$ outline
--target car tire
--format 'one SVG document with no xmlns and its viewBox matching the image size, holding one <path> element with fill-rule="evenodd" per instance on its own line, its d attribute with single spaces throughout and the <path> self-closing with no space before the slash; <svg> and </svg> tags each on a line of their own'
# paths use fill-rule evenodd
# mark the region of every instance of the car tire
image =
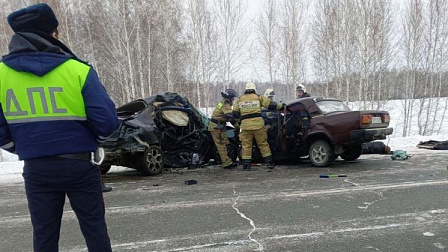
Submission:
<svg viewBox="0 0 448 252">
<path fill-rule="evenodd" d="M 139 162 L 138 169 L 143 175 L 148 176 L 160 174 L 163 170 L 164 165 L 162 151 L 160 147 L 156 146 L 150 146 L 144 153 L 140 158 Z"/>
<path fill-rule="evenodd" d="M 101 176 L 102 175 L 103 175 L 107 173 L 111 169 L 111 165 L 100 165 Z"/>
<path fill-rule="evenodd" d="M 360 144 L 358 145 L 353 145 L 349 146 L 347 150 L 344 152 L 340 154 L 341 158 L 347 161 L 351 161 L 355 160 L 360 157 L 360 156 L 362 153 L 362 145 Z"/>
<path fill-rule="evenodd" d="M 312 164 L 313 165 L 319 167 L 324 167 L 330 165 L 334 160 L 334 155 L 333 150 L 331 146 L 327 141 L 323 140 L 317 140 L 312 143 L 309 149 L 309 158 Z"/>
</svg>

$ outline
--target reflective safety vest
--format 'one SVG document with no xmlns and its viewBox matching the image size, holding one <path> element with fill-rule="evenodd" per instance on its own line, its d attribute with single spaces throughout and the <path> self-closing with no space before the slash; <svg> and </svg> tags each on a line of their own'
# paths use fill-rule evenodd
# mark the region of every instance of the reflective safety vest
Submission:
<svg viewBox="0 0 448 252">
<path fill-rule="evenodd" d="M 233 112 L 230 101 L 226 99 L 224 99 L 218 103 L 213 112 L 211 117 L 211 121 L 208 128 L 209 131 L 213 131 L 218 125 L 218 123 L 225 126 L 227 121 L 228 121 L 228 117 L 232 117 Z"/>
<path fill-rule="evenodd" d="M 5 118 L 9 124 L 58 120 L 86 120 L 86 115 L 84 101 L 81 92 L 90 69 L 89 65 L 81 64 L 75 60 L 70 59 L 43 76 L 39 76 L 29 73 L 19 72 L 0 62 L 0 72 L 2 73 L 0 81 L 0 101 Z M 73 78 L 74 75 L 79 78 Z"/>
</svg>

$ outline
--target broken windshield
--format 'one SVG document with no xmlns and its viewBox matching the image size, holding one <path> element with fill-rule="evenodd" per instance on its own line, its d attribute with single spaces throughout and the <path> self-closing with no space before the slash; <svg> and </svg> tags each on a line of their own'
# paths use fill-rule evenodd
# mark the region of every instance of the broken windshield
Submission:
<svg viewBox="0 0 448 252">
<path fill-rule="evenodd" d="M 316 103 L 316 104 L 323 114 L 326 114 L 334 112 L 345 111 L 351 111 L 351 109 L 345 104 L 341 101 L 331 100 L 325 100 L 317 102 Z"/>
</svg>

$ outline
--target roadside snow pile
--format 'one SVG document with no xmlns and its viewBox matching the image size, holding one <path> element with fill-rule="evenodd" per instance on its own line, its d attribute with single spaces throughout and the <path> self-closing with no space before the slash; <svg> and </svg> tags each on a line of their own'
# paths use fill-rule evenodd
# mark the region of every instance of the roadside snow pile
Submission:
<svg viewBox="0 0 448 252">
<path fill-rule="evenodd" d="M 12 154 L 6 151 L 2 150 L 1 151 L 1 155 L 3 156 L 3 160 L 6 162 L 11 162 L 18 161 L 18 156 L 14 154 Z"/>
<path fill-rule="evenodd" d="M 14 162 L 0 162 L 0 180 L 2 183 L 19 183 L 23 182 L 22 174 L 23 162 L 24 161 L 16 161 Z"/>
</svg>

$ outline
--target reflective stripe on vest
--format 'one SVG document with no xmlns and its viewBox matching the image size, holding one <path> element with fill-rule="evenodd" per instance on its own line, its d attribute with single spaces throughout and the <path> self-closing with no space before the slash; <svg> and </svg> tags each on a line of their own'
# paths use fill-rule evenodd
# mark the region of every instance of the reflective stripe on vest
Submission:
<svg viewBox="0 0 448 252">
<path fill-rule="evenodd" d="M 264 126 L 264 121 L 261 115 L 261 106 L 260 97 L 256 94 L 252 93 L 250 94 L 243 94 L 238 101 L 238 105 L 237 109 L 240 113 L 242 118 L 246 118 L 252 114 L 256 114 L 257 116 L 253 118 L 250 118 L 242 120 L 241 121 L 240 129 L 244 130 L 255 130 L 259 129 Z"/>
<path fill-rule="evenodd" d="M 3 63 L 0 63 L 0 100 L 4 115 L 9 124 L 17 123 L 62 120 L 86 120 L 86 116 L 83 97 L 81 91 L 91 67 L 75 60 L 68 60 L 43 76 L 39 76 L 25 72 L 19 72 L 9 67 Z"/>
</svg>

